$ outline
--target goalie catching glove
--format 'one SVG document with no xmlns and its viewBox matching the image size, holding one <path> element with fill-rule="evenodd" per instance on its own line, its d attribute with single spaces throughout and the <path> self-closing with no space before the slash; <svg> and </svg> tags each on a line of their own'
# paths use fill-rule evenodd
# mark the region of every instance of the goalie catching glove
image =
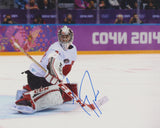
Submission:
<svg viewBox="0 0 160 128">
<path fill-rule="evenodd" d="M 50 57 L 49 60 L 47 67 L 47 71 L 45 75 L 45 77 L 46 81 L 54 85 L 58 83 L 56 82 L 61 82 L 63 79 L 63 75 L 62 71 L 63 67 L 63 62 L 59 57 L 58 53 L 55 52 L 54 56 L 53 54 L 52 56 L 54 57 Z"/>
</svg>

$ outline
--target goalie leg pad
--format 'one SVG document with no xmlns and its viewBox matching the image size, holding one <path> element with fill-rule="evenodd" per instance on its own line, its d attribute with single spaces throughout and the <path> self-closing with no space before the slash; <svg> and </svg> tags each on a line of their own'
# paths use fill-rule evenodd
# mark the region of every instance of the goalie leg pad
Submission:
<svg viewBox="0 0 160 128">
<path fill-rule="evenodd" d="M 43 110 L 49 108 L 51 108 L 55 106 L 59 105 L 63 103 L 63 100 L 61 94 L 59 90 L 57 90 L 59 91 L 55 90 L 51 92 L 46 95 L 44 95 L 44 96 L 40 98 L 39 96 L 39 98 L 37 97 L 34 101 L 35 105 L 35 109 L 38 111 Z"/>
<path fill-rule="evenodd" d="M 63 101 L 58 85 L 51 85 L 53 86 L 49 86 L 44 88 L 37 89 L 29 92 L 27 92 L 23 94 L 24 98 L 30 101 L 32 105 L 33 109 L 37 110 L 35 111 L 40 111 L 48 108 L 55 107 L 55 106 L 63 103 Z"/>
</svg>

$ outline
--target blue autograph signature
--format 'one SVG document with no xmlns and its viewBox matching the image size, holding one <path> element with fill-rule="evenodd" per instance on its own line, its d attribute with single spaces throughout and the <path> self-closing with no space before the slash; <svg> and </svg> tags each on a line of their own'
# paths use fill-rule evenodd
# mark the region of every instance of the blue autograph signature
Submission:
<svg viewBox="0 0 160 128">
<path fill-rule="evenodd" d="M 96 93 L 91 79 L 90 72 L 89 74 L 88 70 L 86 70 L 82 78 L 79 91 L 79 98 L 81 99 L 82 86 L 83 84 L 84 79 L 86 76 L 87 75 L 89 79 L 90 83 L 90 85 L 92 89 L 94 95 L 94 99 L 92 100 L 95 107 L 96 107 L 100 114 L 102 114 L 102 113 L 96 103 L 99 93 L 99 91 L 98 89 Z M 86 103 L 87 102 L 90 106 L 91 104 L 91 103 L 88 97 L 88 95 L 85 95 L 84 102 L 82 103 Z M 88 112 L 90 111 L 87 111 L 83 106 L 82 109 L 90 116 L 92 115 Z M 94 113 L 99 117 L 101 116 L 98 114 L 99 113 L 94 110 Z M 66 78 L 67 83 L 70 83 L 68 78 Z M 74 99 L 73 102 L 74 104 Z"/>
</svg>

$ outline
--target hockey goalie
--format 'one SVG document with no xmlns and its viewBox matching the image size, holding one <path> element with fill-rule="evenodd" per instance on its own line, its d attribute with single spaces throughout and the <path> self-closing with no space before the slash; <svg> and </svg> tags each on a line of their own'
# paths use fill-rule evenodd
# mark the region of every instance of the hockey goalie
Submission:
<svg viewBox="0 0 160 128">
<path fill-rule="evenodd" d="M 40 62 L 40 64 L 43 68 L 47 70 L 47 72 L 44 71 L 34 63 L 31 64 L 29 70 L 25 71 L 27 75 L 27 81 L 28 81 L 27 85 L 24 85 L 22 90 L 17 90 L 16 99 L 15 105 L 14 105 L 12 109 L 24 113 L 32 113 L 56 106 L 64 103 L 64 102 L 72 100 L 72 99 L 67 96 L 59 87 L 58 84 L 63 81 L 63 80 L 71 70 L 72 67 L 76 59 L 77 55 L 77 51 L 76 47 L 73 43 L 74 36 L 73 32 L 70 27 L 64 26 L 58 31 L 58 41 L 53 43 L 48 49 L 45 54 L 42 58 Z M 66 84 L 76 95 L 77 93 L 77 85 L 75 84 Z"/>
</svg>

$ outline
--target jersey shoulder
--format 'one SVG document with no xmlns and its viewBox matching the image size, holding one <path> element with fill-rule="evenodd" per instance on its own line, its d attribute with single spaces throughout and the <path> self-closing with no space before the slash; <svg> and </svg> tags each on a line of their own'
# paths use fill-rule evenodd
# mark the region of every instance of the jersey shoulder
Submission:
<svg viewBox="0 0 160 128">
<path fill-rule="evenodd" d="M 66 51 L 64 51 L 62 47 L 61 47 L 59 42 L 58 41 L 56 42 L 51 45 L 50 46 L 48 50 L 49 51 L 53 51 L 66 52 Z M 73 44 L 71 44 L 68 49 L 67 51 L 70 52 L 73 54 L 74 53 L 72 52 L 77 53 L 77 49 L 75 45 Z"/>
<path fill-rule="evenodd" d="M 71 44 L 68 49 L 73 51 L 77 51 L 77 49 L 75 45 L 73 44 Z"/>
<path fill-rule="evenodd" d="M 51 47 L 49 48 L 59 48 L 60 46 L 59 42 L 55 42 L 49 46 Z"/>
<path fill-rule="evenodd" d="M 72 48 L 67 50 L 69 51 L 67 52 L 71 58 L 75 61 L 77 57 L 77 49 L 75 45 L 73 43 L 70 47 Z"/>
<path fill-rule="evenodd" d="M 56 43 L 51 44 L 49 48 L 48 47 L 48 51 L 52 51 L 59 50 L 57 51 L 61 50 L 60 44 L 58 42 L 54 42 Z"/>
</svg>

